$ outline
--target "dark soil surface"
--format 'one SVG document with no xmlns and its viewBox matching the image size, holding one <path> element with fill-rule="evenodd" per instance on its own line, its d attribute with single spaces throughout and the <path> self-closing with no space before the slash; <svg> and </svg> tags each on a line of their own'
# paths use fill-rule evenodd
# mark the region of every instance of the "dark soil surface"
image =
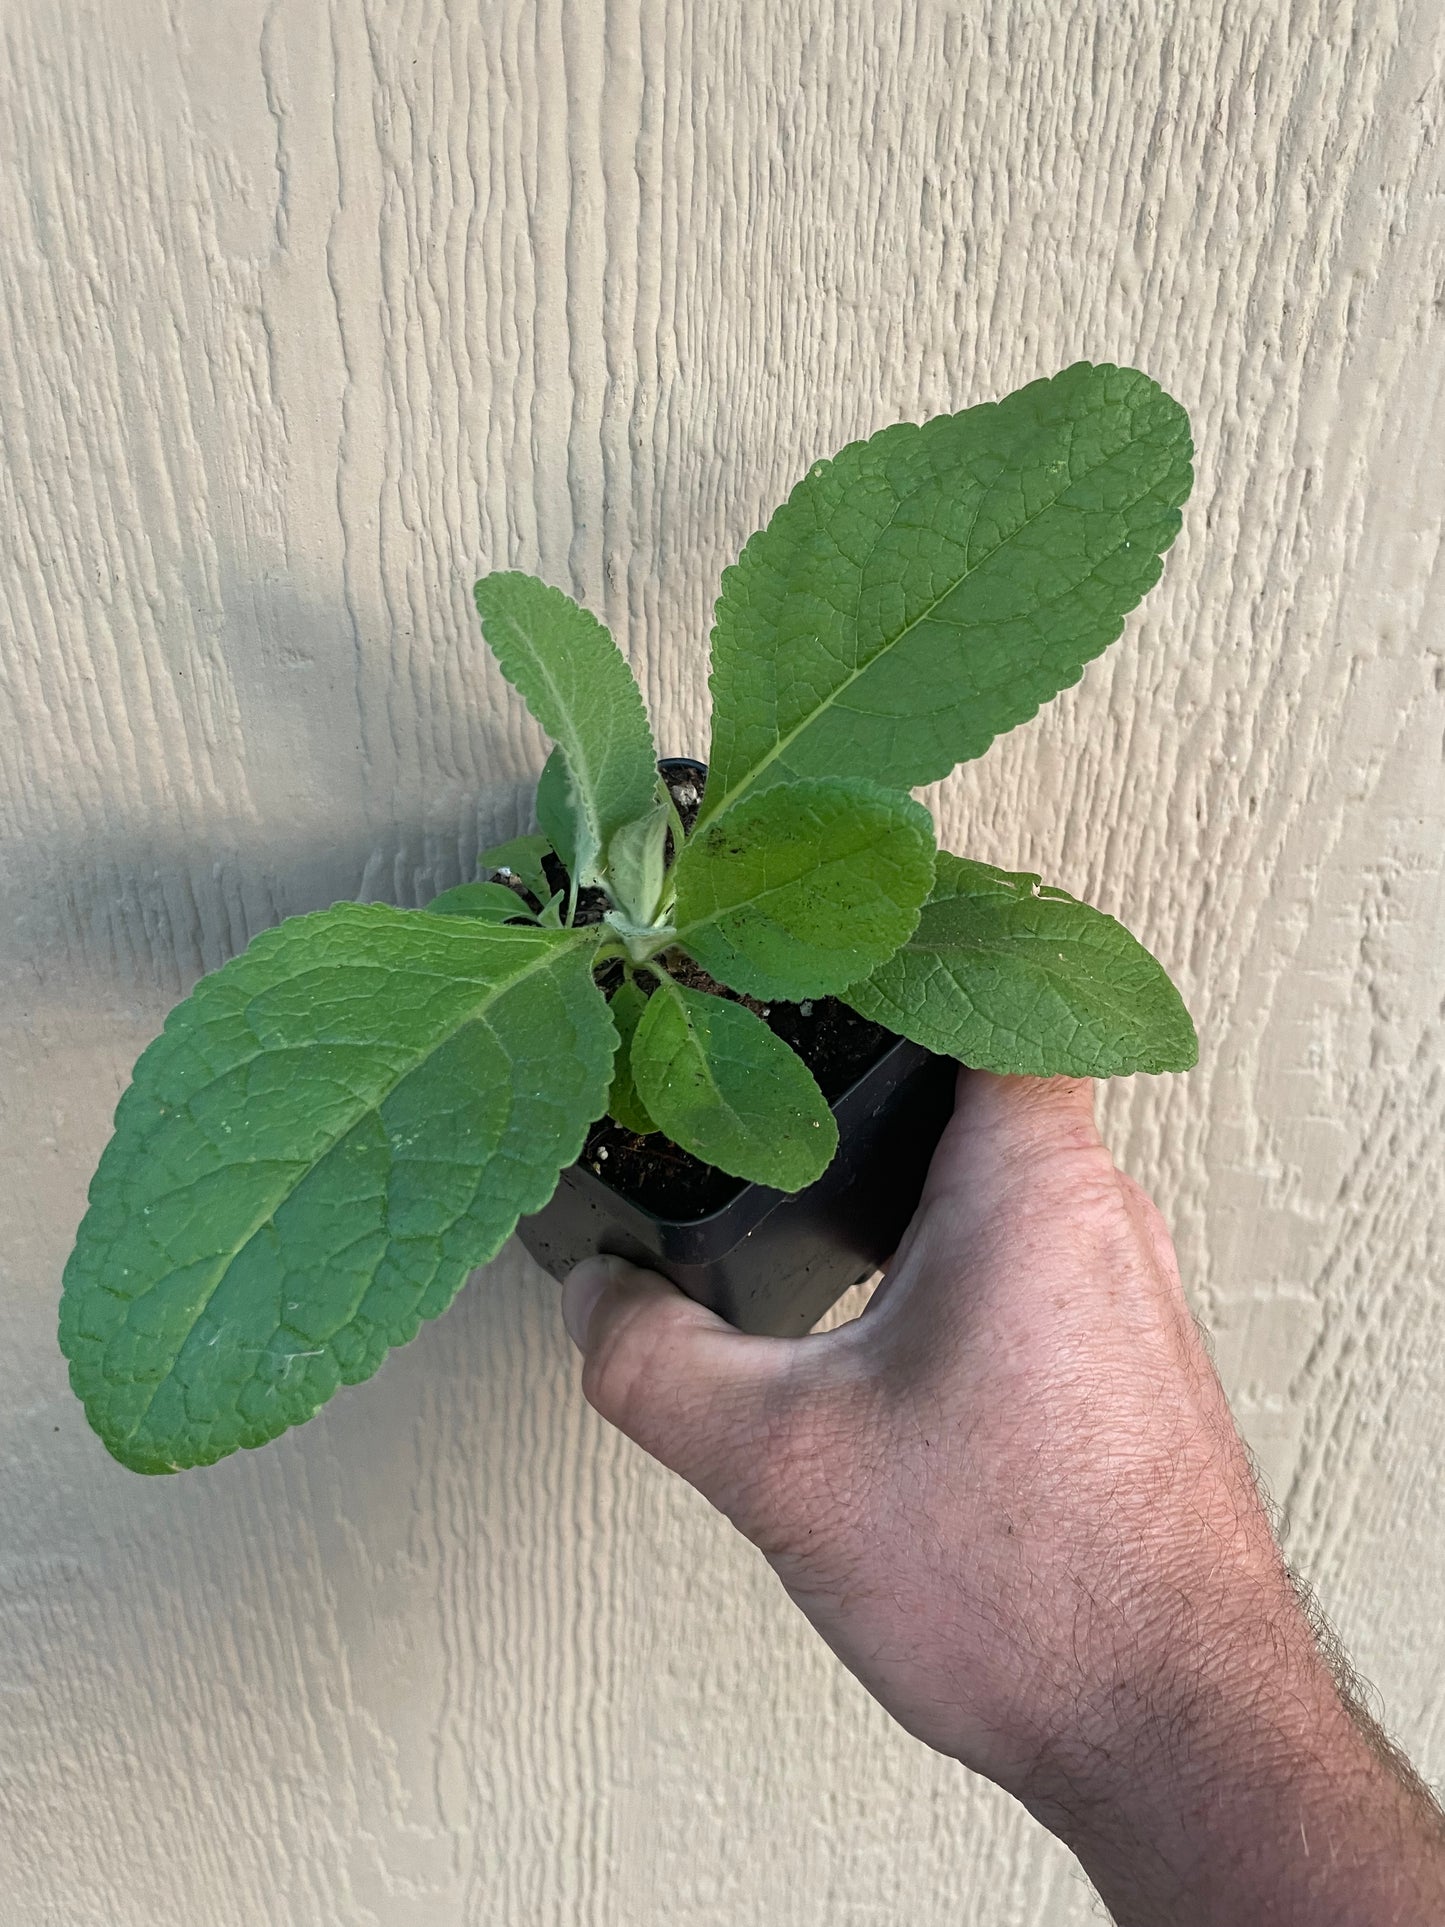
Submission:
<svg viewBox="0 0 1445 1927">
<path fill-rule="evenodd" d="M 660 1217 L 681 1221 L 701 1218 L 720 1208 L 743 1189 L 745 1182 L 701 1161 L 660 1133 L 641 1136 L 603 1116 L 590 1129 L 579 1161 L 616 1191 Z M 745 1004 L 800 1055 L 831 1104 L 896 1040 L 893 1033 L 865 1019 L 835 998 L 766 1005 L 723 988 L 693 961 L 676 952 L 665 959 L 677 981 Z M 661 767 L 685 830 L 690 832 L 700 808 L 706 776 L 688 762 L 663 760 Z M 580 891 L 575 922 L 581 925 L 600 921 L 608 904 L 604 893 L 596 889 Z M 542 862 L 551 889 L 566 891 L 569 880 L 565 869 L 550 852 Z M 599 976 L 601 987 L 610 994 L 621 979 L 621 965 Z M 542 907 L 510 876 L 505 879 L 535 911 Z M 649 982 L 643 973 L 636 980 L 645 993 Z"/>
</svg>

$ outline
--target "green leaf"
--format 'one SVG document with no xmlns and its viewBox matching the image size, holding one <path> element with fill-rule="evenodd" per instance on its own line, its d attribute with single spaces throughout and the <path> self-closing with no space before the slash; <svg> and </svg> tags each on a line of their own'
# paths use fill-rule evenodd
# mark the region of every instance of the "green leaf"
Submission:
<svg viewBox="0 0 1445 1927">
<path fill-rule="evenodd" d="M 590 840 L 586 819 L 580 813 L 574 798 L 574 788 L 565 756 L 558 747 L 546 759 L 538 781 L 535 806 L 538 820 L 545 837 L 572 879 L 579 886 L 582 873 L 593 874 L 600 853 L 599 846 Z"/>
<path fill-rule="evenodd" d="M 607 870 L 611 893 L 627 917 L 639 926 L 651 923 L 657 912 L 664 882 L 666 842 L 672 814 L 670 799 L 659 797 L 649 812 L 616 832 L 608 849 Z"/>
<path fill-rule="evenodd" d="M 502 923 L 514 918 L 531 919 L 532 914 L 518 893 L 506 885 L 482 882 L 457 886 L 441 893 L 423 907 L 429 914 L 478 918 L 486 921 Z"/>
<path fill-rule="evenodd" d="M 1189 423 L 1181 407 L 1139 371 L 1080 363 L 1005 399 L 916 425 L 899 423 L 815 466 L 723 577 L 713 633 L 713 739 L 703 820 L 714 818 L 751 787 L 807 776 L 861 771 L 889 786 L 908 789 L 940 778 L 1078 679 L 1084 666 L 1120 634 L 1124 618 L 1157 579 L 1192 481 Z"/>
<path fill-rule="evenodd" d="M 477 868 L 484 879 L 504 870 L 517 877 L 540 903 L 545 903 L 551 892 L 543 866 L 543 859 L 551 849 L 547 836 L 519 836 L 482 853 Z"/>
<path fill-rule="evenodd" d="M 631 1063 L 637 1089 L 650 1115 L 676 1143 L 727 1173 L 791 1193 L 821 1176 L 837 1148 L 837 1124 L 813 1076 L 798 1056 L 759 1018 L 741 1004 L 689 989 L 665 977 L 649 999 L 633 1040 Z"/>
<path fill-rule="evenodd" d="M 915 932 L 903 949 L 844 995 L 859 1013 L 929 1048 L 980 1069 L 1013 1074 L 1099 1076 L 1186 1070 L 1197 1061 L 1197 1037 L 1184 1003 L 1157 960 L 1117 921 L 1026 874 L 1013 874 L 940 852 L 936 885 Z"/>
<path fill-rule="evenodd" d="M 741 992 L 762 998 L 802 998 L 840 992 L 898 949 L 913 930 L 934 876 L 934 836 L 929 812 L 907 796 L 858 779 L 815 778 L 776 786 L 747 797 L 688 841 L 676 865 L 677 900 L 673 915 L 679 943 L 718 980 Z"/>
<path fill-rule="evenodd" d="M 601 622 L 564 594 L 527 574 L 499 571 L 476 583 L 475 596 L 486 639 L 504 672 L 565 758 L 575 814 L 586 831 L 577 848 L 594 862 L 619 829 L 649 809 L 656 780 L 656 754 L 642 698 L 624 657 Z M 575 878 L 579 885 L 592 881 L 590 862 Z"/>
<path fill-rule="evenodd" d="M 470 1269 L 494 1256 L 522 1213 L 540 1209 L 605 1103 L 616 1033 L 590 974 L 594 948 L 585 932 L 550 932 L 370 905 L 342 904 L 264 932 L 244 954 L 200 982 L 139 1061 L 90 1191 L 90 1205 L 66 1270 L 59 1338 L 90 1421 L 116 1459 L 142 1473 L 207 1464 L 310 1418 L 341 1384 L 362 1381 L 452 1299 Z"/>
<path fill-rule="evenodd" d="M 620 1125 L 641 1135 L 656 1133 L 657 1127 L 638 1094 L 630 1062 L 632 1041 L 649 1000 L 629 977 L 619 984 L 610 1001 L 609 1006 L 619 1042 L 614 1064 L 612 1084 L 606 1107 L 608 1114 Z"/>
</svg>

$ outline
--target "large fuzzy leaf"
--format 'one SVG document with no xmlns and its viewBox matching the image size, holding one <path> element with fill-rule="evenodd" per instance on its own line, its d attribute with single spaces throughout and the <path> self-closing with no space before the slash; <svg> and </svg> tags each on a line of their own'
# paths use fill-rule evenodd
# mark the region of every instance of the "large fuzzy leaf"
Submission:
<svg viewBox="0 0 1445 1927">
<path fill-rule="evenodd" d="M 941 777 L 1079 678 L 1084 666 L 1120 634 L 1123 619 L 1157 579 L 1191 484 L 1191 443 L 1185 411 L 1138 370 L 1080 364 L 995 402 L 916 425 L 898 424 L 816 465 L 724 576 L 713 631 L 713 739 L 703 819 L 715 817 L 750 788 L 802 776 L 862 773 L 891 786 L 908 789 Z"/>
<path fill-rule="evenodd" d="M 562 754 L 570 784 L 570 802 L 578 820 L 574 849 L 577 882 L 586 882 L 615 832 L 648 810 L 656 782 L 656 754 L 641 694 L 624 659 L 606 628 L 571 598 L 528 574 L 498 571 L 475 585 L 475 597 L 486 640 L 503 670 Z"/>
<path fill-rule="evenodd" d="M 1014 874 L 940 852 L 934 892 L 906 946 L 845 994 L 845 1000 L 865 1016 L 927 1047 L 978 1069 L 1020 1074 L 1099 1076 L 1186 1070 L 1197 1060 L 1197 1041 L 1189 1013 L 1159 962 L 1117 921 L 1026 874 Z"/>
<path fill-rule="evenodd" d="M 605 1103 L 616 1033 L 589 972 L 593 946 L 586 935 L 345 903 L 280 925 L 198 985 L 135 1066 L 65 1277 L 60 1339 L 92 1425 L 120 1462 L 145 1473 L 206 1464 L 310 1418 L 340 1384 L 360 1381 L 451 1300 L 470 1268 L 494 1256 L 522 1213 L 540 1209 Z"/>
<path fill-rule="evenodd" d="M 911 933 L 934 876 L 934 837 L 929 813 L 909 797 L 860 780 L 811 779 L 777 786 L 746 798 L 687 842 L 675 868 L 677 896 L 673 918 L 680 942 L 716 979 L 741 992 L 763 998 L 803 998 L 839 992 L 897 949 Z"/>
<path fill-rule="evenodd" d="M 632 1040 L 631 1065 L 636 1089 L 649 1115 L 676 1143 L 725 1172 L 791 1193 L 821 1176 L 837 1148 L 837 1123 L 810 1071 L 784 1041 L 745 1006 L 665 980 L 651 995 Z"/>
</svg>

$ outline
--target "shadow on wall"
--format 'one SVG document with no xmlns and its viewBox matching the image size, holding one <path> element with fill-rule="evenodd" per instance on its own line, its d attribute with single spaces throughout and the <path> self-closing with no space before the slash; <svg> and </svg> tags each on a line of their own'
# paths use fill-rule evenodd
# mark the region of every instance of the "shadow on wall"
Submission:
<svg viewBox="0 0 1445 1927">
<path fill-rule="evenodd" d="M 0 727 L 25 764 L 20 808 L 0 823 L 0 967 L 7 1022 L 36 1041 L 37 1084 L 55 1084 L 19 1133 L 17 1195 L 32 1201 L 33 1234 L 15 1290 L 43 1350 L 34 1388 L 47 1404 L 43 1424 L 23 1401 L 0 1419 L 7 1464 L 26 1462 L 27 1489 L 53 1496 L 36 1514 L 53 1537 L 74 1513 L 136 1542 L 137 1584 L 162 1544 L 175 1556 L 180 1594 L 243 1570 L 247 1540 L 233 1518 L 230 1538 L 210 1514 L 225 1494 L 240 1508 L 294 1485 L 329 1517 L 333 1493 L 391 1520 L 379 1495 L 441 1477 L 460 1431 L 467 1463 L 497 1464 L 518 1448 L 507 1428 L 535 1421 L 512 1389 L 533 1379 L 539 1357 L 557 1398 L 572 1357 L 557 1323 L 557 1288 L 514 1243 L 464 1289 L 443 1333 L 430 1324 L 368 1384 L 341 1392 L 318 1420 L 277 1445 L 178 1480 L 141 1480 L 109 1461 L 69 1395 L 52 1332 L 60 1272 L 119 1086 L 134 1055 L 192 983 L 281 919 L 347 899 L 415 906 L 475 873 L 479 851 L 530 826 L 542 738 L 486 660 L 477 627 L 444 609 L 424 646 L 403 632 L 358 643 L 345 610 L 302 604 L 288 589 L 263 600 L 238 584 L 208 641 L 202 603 L 186 635 L 154 633 L 141 659 L 132 635 L 124 699 L 97 692 L 121 639 L 97 639 L 92 673 L 57 679 L 58 692 L 88 687 L 96 707 L 48 728 Z M 315 1563 L 306 1536 L 275 1559 Z M 197 1565 L 185 1549 L 191 1538 L 207 1552 Z M 407 1520 L 411 1503 L 397 1497 L 395 1518 Z"/>
<path fill-rule="evenodd" d="M 160 1478 L 141 1478 L 110 1461 L 68 1395 L 56 1411 L 64 1428 L 6 1423 L 8 1463 L 26 1492 L 44 1497 L 17 1529 L 34 1544 L 16 1547 L 61 1574 L 94 1557 L 97 1536 L 111 1547 L 105 1588 L 57 1586 L 54 1607 L 35 1637 L 37 1675 L 81 1673 L 103 1652 L 106 1669 L 85 1689 L 89 1704 L 102 1709 L 113 1695 L 115 1676 L 156 1671 L 156 1612 L 164 1615 L 164 1678 L 266 1678 L 275 1661 L 255 1592 L 259 1564 L 286 1642 L 304 1653 L 319 1639 L 367 1670 L 397 1668 L 399 1651 L 428 1651 L 424 1626 L 444 1613 L 450 1587 L 469 1597 L 490 1595 L 503 1621 L 514 1625 L 522 1604 L 506 1605 L 525 1558 L 567 1559 L 579 1526 L 544 1478 L 517 1472 L 533 1463 L 537 1437 L 566 1440 L 565 1461 L 589 1462 L 597 1448 L 575 1387 L 575 1355 L 561 1328 L 558 1288 L 510 1241 L 494 1263 L 473 1273 L 450 1309 L 387 1359 L 372 1380 L 339 1391 L 316 1418 L 256 1451 L 241 1451 L 208 1468 Z M 467 1623 L 484 1680 L 505 1664 L 482 1616 Z M 167 1717 L 193 1723 L 199 1752 L 209 1744 L 194 1700 L 157 1686 Z M 420 1524 L 435 1515 L 449 1522 L 440 1536 Z M 238 1667 L 217 1659 L 217 1652 L 242 1655 Z"/>
<path fill-rule="evenodd" d="M 347 899 L 415 906 L 474 873 L 479 850 L 529 828 L 542 740 L 493 669 L 468 608 L 445 609 L 424 639 L 402 625 L 372 641 L 359 635 L 347 610 L 305 604 L 289 587 L 233 582 L 188 607 L 172 633 L 110 635 L 74 683 L 89 690 L 84 715 L 63 715 L 47 730 L 12 719 L 7 735 L 23 768 L 21 817 L 0 846 L 1 950 L 33 985 L 66 995 L 109 992 L 174 999 L 280 919 Z"/>
<path fill-rule="evenodd" d="M 187 838 L 158 826 L 72 843 L 35 838 L 19 856 L 11 849 L 0 854 L 5 874 L 0 906 L 7 928 L 4 951 L 42 986 L 66 993 L 79 989 L 181 998 L 199 977 L 240 952 L 255 935 L 286 917 L 323 908 L 339 900 L 384 901 L 411 908 L 475 874 L 478 851 L 529 827 L 532 782 L 493 786 L 471 801 L 471 822 L 451 829 L 416 816 L 374 836 L 363 830 L 317 838 L 260 826 L 239 836 L 232 820 Z"/>
</svg>

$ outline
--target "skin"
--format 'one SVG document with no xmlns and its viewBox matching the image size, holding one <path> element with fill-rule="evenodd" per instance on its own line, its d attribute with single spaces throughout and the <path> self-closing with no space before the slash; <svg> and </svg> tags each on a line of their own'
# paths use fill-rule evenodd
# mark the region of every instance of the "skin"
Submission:
<svg viewBox="0 0 1445 1927">
<path fill-rule="evenodd" d="M 742 1336 L 659 1278 L 612 1259 L 589 1260 L 567 1280 L 563 1315 L 584 1357 L 583 1390 L 597 1410 L 709 1499 L 766 1557 L 791 1597 L 857 1678 L 913 1736 L 1003 1786 L 1074 1850 L 1121 1927 L 1298 1923 L 1300 1927 L 1424 1927 L 1445 1922 L 1445 1822 L 1426 1789 L 1357 1704 L 1347 1670 L 1289 1575 L 1207 1349 L 1187 1306 L 1168 1229 L 1148 1197 L 1115 1167 L 1094 1126 L 1091 1084 L 966 1073 L 913 1224 L 864 1316 L 834 1331 L 793 1342 Z"/>
</svg>

